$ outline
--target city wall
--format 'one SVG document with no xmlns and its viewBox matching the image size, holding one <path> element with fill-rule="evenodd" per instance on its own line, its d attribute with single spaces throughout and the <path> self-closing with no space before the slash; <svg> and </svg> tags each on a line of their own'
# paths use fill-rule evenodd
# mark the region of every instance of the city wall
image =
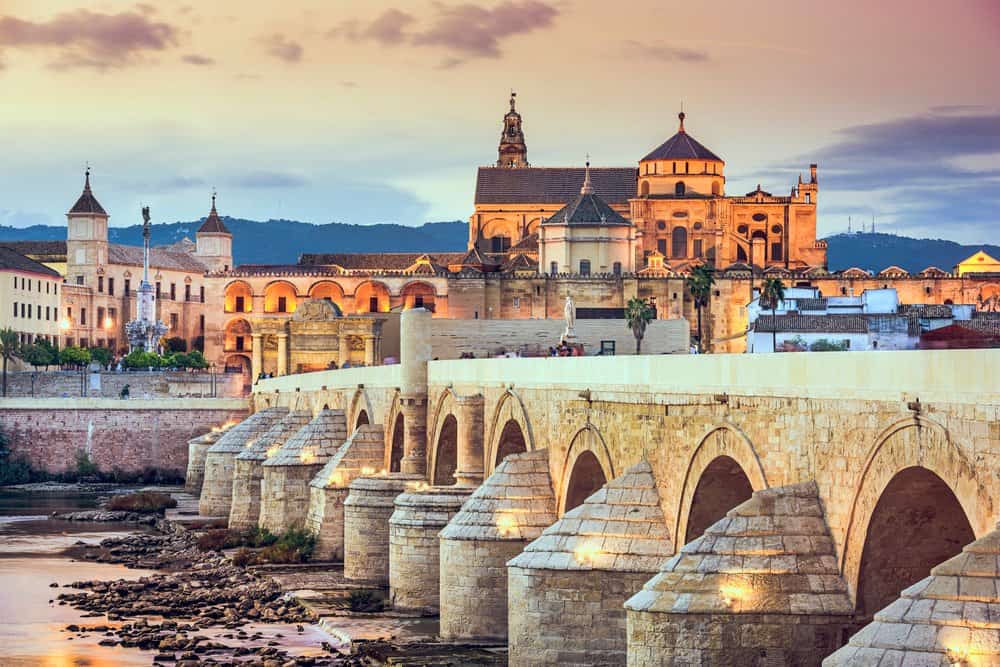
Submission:
<svg viewBox="0 0 1000 667">
<path fill-rule="evenodd" d="M 516 425 L 528 450 L 548 449 L 548 464 L 560 515 L 565 509 L 575 466 L 585 452 L 596 458 L 607 481 L 644 458 L 652 464 L 664 517 L 676 551 L 685 541 L 698 487 L 726 482 L 709 478 L 712 464 L 724 457 L 735 462 L 754 490 L 816 480 L 843 576 L 855 594 L 869 525 L 880 495 L 899 472 L 916 466 L 933 472 L 954 494 L 977 537 L 987 533 L 1000 517 L 1000 385 L 1000 351 L 961 350 L 757 355 L 664 356 L 433 361 L 428 364 L 427 433 L 427 472 L 430 480 L 439 466 L 454 469 L 454 447 L 440 447 L 445 418 L 458 414 L 456 397 L 484 395 L 483 467 L 488 476 L 495 466 L 510 424 Z M 352 431 L 363 410 L 370 422 L 384 424 L 387 444 L 392 442 L 400 409 L 400 367 L 388 366 L 279 377 L 258 383 L 253 401 L 257 409 L 269 405 L 344 408 Z"/>
<path fill-rule="evenodd" d="M 239 398 L 134 400 L 66 398 L 0 398 L 0 427 L 9 439 L 13 456 L 24 455 L 37 468 L 50 472 L 60 472 L 74 469 L 79 451 L 84 451 L 103 472 L 117 469 L 128 474 L 149 468 L 183 474 L 187 467 L 188 441 L 218 426 L 243 419 L 247 414 L 247 400 Z"/>
<path fill-rule="evenodd" d="M 164 372 L 105 372 L 54 371 L 28 371 L 8 373 L 8 397 L 60 397 L 117 398 L 125 384 L 129 385 L 131 398 L 196 397 L 212 397 L 213 387 L 216 397 L 240 397 L 243 391 L 243 376 L 235 373 L 216 373 L 213 378 L 212 373 Z M 95 383 L 93 378 L 97 374 L 100 382 Z"/>
</svg>

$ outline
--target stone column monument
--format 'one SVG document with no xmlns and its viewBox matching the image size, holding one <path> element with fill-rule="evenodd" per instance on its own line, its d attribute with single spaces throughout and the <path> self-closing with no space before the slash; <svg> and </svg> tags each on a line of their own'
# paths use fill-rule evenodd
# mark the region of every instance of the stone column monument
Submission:
<svg viewBox="0 0 1000 667">
<path fill-rule="evenodd" d="M 404 454 L 401 464 L 401 473 L 425 476 L 426 471 L 427 391 L 427 364 L 431 357 L 431 312 L 422 308 L 414 308 L 402 312 L 400 325 L 401 367 L 401 384 L 400 391 L 401 407 L 404 418 Z"/>
</svg>

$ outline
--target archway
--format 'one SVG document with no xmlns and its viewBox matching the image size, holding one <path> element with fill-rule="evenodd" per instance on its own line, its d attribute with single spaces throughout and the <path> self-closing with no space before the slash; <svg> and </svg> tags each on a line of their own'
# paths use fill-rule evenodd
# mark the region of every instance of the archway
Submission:
<svg viewBox="0 0 1000 667">
<path fill-rule="evenodd" d="M 676 226 L 671 233 L 671 258 L 680 259 L 687 257 L 687 229 L 682 226 Z"/>
<path fill-rule="evenodd" d="M 510 455 L 527 451 L 524 435 L 518 422 L 513 419 L 509 419 L 504 425 L 500 435 L 494 467 L 500 464 L 506 457 Z"/>
<path fill-rule="evenodd" d="M 363 425 L 368 425 L 370 422 L 367 411 L 362 409 L 358 414 L 356 419 L 355 426 L 355 430 Z"/>
<path fill-rule="evenodd" d="M 503 458 L 499 456 L 501 437 L 510 420 L 517 424 L 524 443 L 525 451 L 534 451 L 536 447 L 529 418 L 525 407 L 520 399 L 512 390 L 507 390 L 500 399 L 490 420 L 486 435 L 485 464 L 487 469 L 484 471 L 487 476 L 491 474 L 496 465 Z"/>
<path fill-rule="evenodd" d="M 356 313 L 383 312 L 388 312 L 390 308 L 390 295 L 388 287 L 381 282 L 367 281 L 357 286 L 355 291 L 354 304 Z"/>
<path fill-rule="evenodd" d="M 291 283 L 284 281 L 275 281 L 266 287 L 264 293 L 264 311 L 267 313 L 293 313 L 296 308 L 296 289 Z"/>
<path fill-rule="evenodd" d="M 231 354 L 226 357 L 224 369 L 225 373 L 241 374 L 242 378 L 242 389 L 244 394 L 249 393 L 252 387 L 252 377 L 251 379 L 252 367 L 251 361 L 248 356 L 241 354 Z"/>
<path fill-rule="evenodd" d="M 443 421 L 438 438 L 435 454 L 433 481 L 434 486 L 447 486 L 455 484 L 454 474 L 457 468 L 457 421 L 454 415 L 449 414 Z"/>
<path fill-rule="evenodd" d="M 683 544 L 688 543 L 702 535 L 707 528 L 725 516 L 727 512 L 750 498 L 753 492 L 753 488 L 749 479 L 737 462 L 729 456 L 718 456 L 710 462 L 703 472 L 694 491 Z"/>
<path fill-rule="evenodd" d="M 391 437 L 388 466 L 390 472 L 400 472 L 401 468 L 401 463 L 404 452 L 403 444 L 404 436 L 404 417 L 400 411 L 395 419 Z"/>
<path fill-rule="evenodd" d="M 224 300 L 224 311 L 227 313 L 244 313 L 252 311 L 252 289 L 245 281 L 234 281 L 226 286 Z"/>
<path fill-rule="evenodd" d="M 956 555 L 975 538 L 970 522 L 954 493 L 940 477 L 926 468 L 914 466 L 903 469 L 894 476 L 881 494 L 870 519 L 861 559 L 856 608 L 859 619 L 870 620 L 875 613 L 895 600 L 902 590 L 928 576 L 932 567 Z"/>
<path fill-rule="evenodd" d="M 344 304 L 344 292 L 340 285 L 335 282 L 326 280 L 317 282 L 310 288 L 309 293 L 310 298 L 317 299 L 329 299 L 342 308 Z"/>
<path fill-rule="evenodd" d="M 425 282 L 419 281 L 407 283 L 401 290 L 402 305 L 404 310 L 414 308 L 425 308 L 433 312 L 435 311 L 435 290 L 433 286 Z"/>
<path fill-rule="evenodd" d="M 224 352 L 252 352 L 252 328 L 250 324 L 246 319 L 240 318 L 234 318 L 225 325 L 224 332 Z"/>
<path fill-rule="evenodd" d="M 584 500 L 602 487 L 607 481 L 600 463 L 595 455 L 589 451 L 583 451 L 576 459 L 568 480 L 564 510 L 567 512 L 582 504 Z"/>
</svg>

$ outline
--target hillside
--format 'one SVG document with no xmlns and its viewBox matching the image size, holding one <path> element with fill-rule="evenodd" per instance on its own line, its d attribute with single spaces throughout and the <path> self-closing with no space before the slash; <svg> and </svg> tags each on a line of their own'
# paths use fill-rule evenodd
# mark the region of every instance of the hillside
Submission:
<svg viewBox="0 0 1000 667">
<path fill-rule="evenodd" d="M 287 220 L 271 220 L 263 222 L 232 218 L 223 218 L 234 237 L 235 264 L 254 263 L 283 264 L 295 263 L 302 252 L 454 252 L 466 250 L 468 225 L 462 221 L 425 223 L 417 228 L 395 224 L 355 225 L 336 223 L 317 225 Z M 855 233 L 827 236 L 829 270 L 834 271 L 855 266 L 876 272 L 894 264 L 915 273 L 933 265 L 950 272 L 958 262 L 981 249 L 996 257 L 1000 257 L 1000 245 L 963 245 L 943 239 L 919 239 L 880 233 Z M 0 226 L 0 240 L 64 240 L 66 231 L 62 226 L 36 226 L 17 228 Z M 154 245 L 166 245 L 187 237 L 193 239 L 201 220 L 153 225 Z M 142 245 L 141 225 L 109 229 L 110 241 L 132 245 Z"/>
<path fill-rule="evenodd" d="M 302 252 L 379 252 L 390 251 L 409 252 L 422 251 L 453 252 L 465 250 L 467 242 L 467 224 L 459 221 L 426 223 L 418 227 L 410 227 L 396 224 L 354 225 L 335 223 L 319 225 L 286 220 L 271 220 L 263 222 L 232 218 L 223 218 L 234 239 L 235 264 L 254 263 L 287 264 L 295 263 Z M 0 227 L 0 240 L 65 240 L 66 227 L 37 225 L 24 228 Z M 167 245 L 186 237 L 193 240 L 201 221 L 153 224 L 152 236 L 154 245 Z M 109 228 L 110 242 L 132 245 L 142 245 L 142 225 Z"/>
<path fill-rule="evenodd" d="M 995 257 L 1000 257 L 1000 245 L 962 245 L 952 241 L 937 239 L 919 239 L 880 233 L 854 233 L 828 236 L 828 264 L 831 271 L 841 270 L 854 266 L 876 272 L 889 266 L 896 265 L 914 274 L 930 266 L 935 266 L 946 271 L 952 271 L 957 263 L 981 249 Z"/>
</svg>

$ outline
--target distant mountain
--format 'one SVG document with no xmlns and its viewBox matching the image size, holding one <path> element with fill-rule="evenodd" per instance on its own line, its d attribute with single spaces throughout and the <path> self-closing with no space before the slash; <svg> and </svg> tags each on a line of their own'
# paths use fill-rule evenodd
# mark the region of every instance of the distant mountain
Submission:
<svg viewBox="0 0 1000 667">
<path fill-rule="evenodd" d="M 466 250 L 468 232 L 467 223 L 462 221 L 425 223 L 417 228 L 395 224 L 357 225 L 334 223 L 319 225 L 287 220 L 254 221 L 234 218 L 223 218 L 232 234 L 236 264 L 288 264 L 297 262 L 299 255 L 305 252 L 454 252 Z M 942 239 L 919 239 L 880 233 L 855 233 L 827 236 L 829 270 L 836 271 L 854 266 L 876 272 L 894 264 L 914 273 L 933 265 L 949 272 L 959 262 L 981 249 L 996 257 L 1000 257 L 1000 245 L 963 245 Z M 65 240 L 66 227 L 37 225 L 24 228 L 0 227 L 0 240 Z M 193 240 L 201 221 L 153 224 L 153 245 L 168 245 L 186 237 Z M 141 225 L 109 229 L 109 237 L 112 242 L 134 245 L 142 244 Z"/>
<path fill-rule="evenodd" d="M 223 217 L 225 224 L 233 235 L 234 260 L 236 264 L 293 264 L 303 252 L 418 252 L 453 252 L 465 250 L 467 245 L 467 223 L 459 221 L 426 223 L 416 228 L 395 224 L 355 225 L 336 223 L 317 225 L 287 220 L 271 220 L 263 222 Z M 66 227 L 36 225 L 24 228 L 0 227 L 0 241 L 27 240 L 66 240 Z M 169 245 L 185 237 L 194 240 L 196 232 L 202 221 L 153 224 L 152 235 L 153 245 Z M 142 225 L 109 228 L 109 241 L 130 245 L 142 245 Z"/>
<path fill-rule="evenodd" d="M 842 270 L 853 266 L 876 272 L 894 264 L 915 274 L 931 265 L 950 272 L 958 262 L 981 250 L 995 257 L 1000 257 L 1000 245 L 962 245 L 955 242 L 939 239 L 919 239 L 880 233 L 842 233 L 825 238 L 828 244 L 828 268 L 832 271 Z"/>
</svg>

